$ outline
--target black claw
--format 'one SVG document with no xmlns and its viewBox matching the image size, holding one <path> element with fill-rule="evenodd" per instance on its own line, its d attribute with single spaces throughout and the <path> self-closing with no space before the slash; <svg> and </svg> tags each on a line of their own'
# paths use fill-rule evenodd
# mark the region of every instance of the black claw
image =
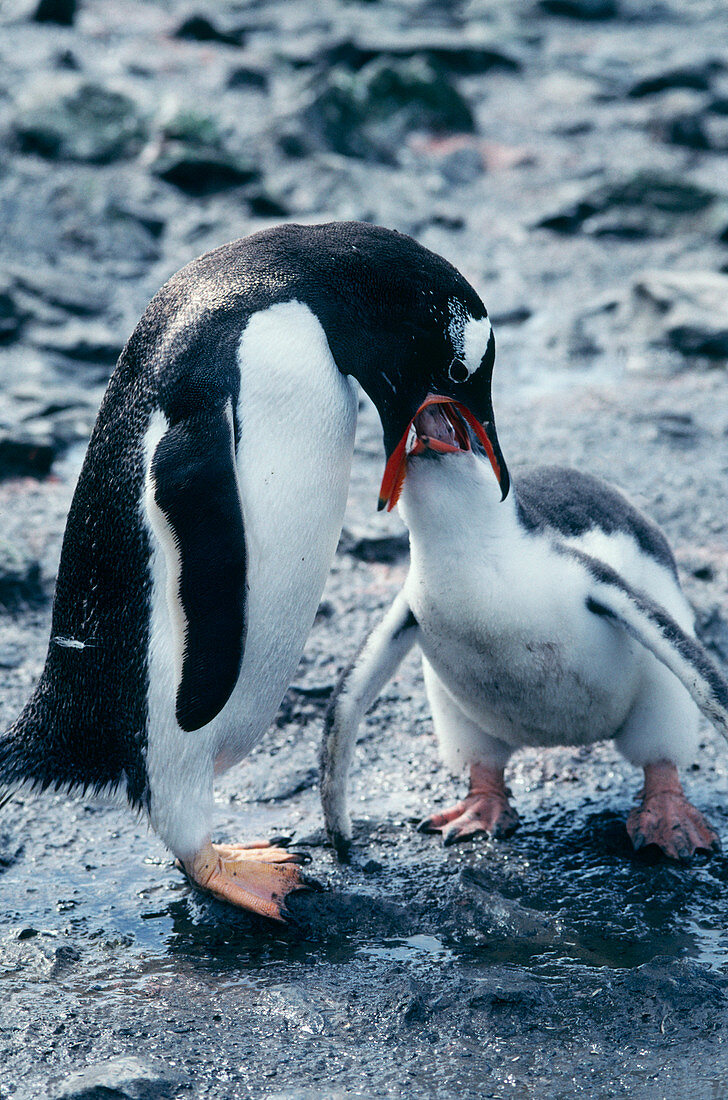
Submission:
<svg viewBox="0 0 728 1100">
<path fill-rule="evenodd" d="M 301 887 L 307 889 L 317 892 L 323 892 L 325 888 L 323 884 L 319 880 L 307 875 L 301 875 Z"/>
<path fill-rule="evenodd" d="M 294 856 L 294 860 L 288 862 L 294 862 L 299 865 L 305 865 L 312 862 L 312 857 L 311 853 L 304 851 L 294 851 L 289 853 Z"/>
<path fill-rule="evenodd" d="M 338 832 L 335 832 L 330 835 L 331 842 L 336 854 L 338 861 L 342 863 L 349 863 L 351 856 L 351 849 L 352 843 L 351 839 Z"/>
<path fill-rule="evenodd" d="M 439 831 L 438 827 L 434 827 L 431 823 L 431 817 L 426 817 L 419 822 L 416 827 L 416 831 L 426 834 L 431 834 Z"/>
<path fill-rule="evenodd" d="M 641 833 L 637 833 L 632 839 L 633 847 L 635 851 L 641 850 L 646 844 L 646 840 L 645 836 Z"/>
</svg>

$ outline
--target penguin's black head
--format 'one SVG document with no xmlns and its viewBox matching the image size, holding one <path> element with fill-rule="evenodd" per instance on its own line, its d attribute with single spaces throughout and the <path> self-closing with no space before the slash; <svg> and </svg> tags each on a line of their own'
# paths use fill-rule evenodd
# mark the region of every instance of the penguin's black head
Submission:
<svg viewBox="0 0 728 1100">
<path fill-rule="evenodd" d="M 496 435 L 491 396 L 491 381 L 496 347 L 487 311 L 473 288 L 450 263 L 403 234 L 361 223 L 338 223 L 308 228 L 326 240 L 326 261 L 319 273 L 327 291 L 321 317 L 335 361 L 344 374 L 354 375 L 377 407 L 382 423 L 387 461 L 378 507 L 394 507 L 405 476 L 415 420 L 422 409 L 440 405 L 444 411 L 440 421 L 452 425 L 451 446 L 437 449 L 469 449 L 467 423 L 485 450 L 505 498 L 509 488 L 509 477 Z"/>
<path fill-rule="evenodd" d="M 471 433 L 479 442 L 488 457 L 505 499 L 509 489 L 509 476 L 496 433 L 491 394 L 491 383 L 495 354 L 495 342 L 491 326 L 484 307 L 466 314 L 460 300 L 450 298 L 444 328 L 424 340 L 405 377 L 398 401 L 380 392 L 380 402 L 371 394 L 379 409 L 382 420 L 387 461 L 379 497 L 379 508 L 392 509 L 397 503 L 406 474 L 408 459 L 426 449 L 441 453 L 471 450 Z"/>
</svg>

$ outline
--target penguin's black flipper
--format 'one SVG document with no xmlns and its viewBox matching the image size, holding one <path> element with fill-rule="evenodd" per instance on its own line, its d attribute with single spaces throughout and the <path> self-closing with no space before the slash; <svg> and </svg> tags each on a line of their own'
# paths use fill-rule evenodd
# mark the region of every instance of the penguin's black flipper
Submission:
<svg viewBox="0 0 728 1100">
<path fill-rule="evenodd" d="M 232 414 L 229 406 L 202 410 L 171 425 L 156 447 L 149 472 L 153 501 L 161 516 L 151 506 L 150 515 L 165 550 L 169 579 L 169 598 L 181 667 L 176 698 L 176 717 L 182 729 L 193 732 L 211 721 L 227 702 L 238 679 L 245 641 L 246 617 L 246 553 L 242 509 L 236 473 Z"/>
<path fill-rule="evenodd" d="M 685 686 L 701 711 L 728 741 L 728 682 L 712 662 L 701 644 L 684 630 L 667 611 L 644 594 L 634 589 L 615 571 L 605 564 L 577 550 L 569 550 L 585 564 L 594 578 L 594 586 L 586 601 L 587 609 L 594 614 L 607 618 L 652 652 Z"/>
</svg>

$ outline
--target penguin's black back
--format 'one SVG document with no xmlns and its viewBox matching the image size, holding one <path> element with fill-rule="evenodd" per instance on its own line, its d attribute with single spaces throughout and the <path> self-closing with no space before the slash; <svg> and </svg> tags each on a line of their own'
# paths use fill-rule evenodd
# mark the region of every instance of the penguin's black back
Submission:
<svg viewBox="0 0 728 1100">
<path fill-rule="evenodd" d="M 519 523 L 528 531 L 543 532 L 550 530 L 565 539 L 577 539 L 595 528 L 609 535 L 623 533 L 632 538 L 642 551 L 667 569 L 677 578 L 677 568 L 669 543 L 659 527 L 635 507 L 623 494 L 600 479 L 572 468 L 553 466 L 542 466 L 521 473 L 514 482 Z"/>
</svg>

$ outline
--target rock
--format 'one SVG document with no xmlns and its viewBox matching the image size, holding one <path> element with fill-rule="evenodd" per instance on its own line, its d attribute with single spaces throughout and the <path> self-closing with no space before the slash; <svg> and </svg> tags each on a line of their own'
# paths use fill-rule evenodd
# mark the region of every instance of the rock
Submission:
<svg viewBox="0 0 728 1100">
<path fill-rule="evenodd" d="M 54 59 L 54 65 L 56 69 L 64 71 L 76 72 L 80 71 L 81 66 L 75 54 L 69 49 L 64 49 L 57 52 Z"/>
<path fill-rule="evenodd" d="M 398 534 L 377 536 L 360 535 L 345 527 L 342 531 L 336 553 L 347 554 L 360 561 L 367 562 L 376 562 L 386 564 L 394 564 L 407 558 L 409 553 L 409 537 L 406 531 Z"/>
<path fill-rule="evenodd" d="M 268 90 L 269 80 L 268 74 L 264 70 L 252 68 L 248 66 L 240 66 L 231 70 L 228 76 L 227 83 L 227 87 L 231 89 L 250 89 L 264 91 Z"/>
<path fill-rule="evenodd" d="M 32 340 L 35 346 L 73 360 L 95 364 L 108 368 L 115 366 L 123 346 L 123 340 L 102 322 L 71 321 L 59 328 L 53 327 L 42 328 L 33 333 Z"/>
<path fill-rule="evenodd" d="M 716 67 L 715 62 L 708 62 L 700 65 L 672 69 L 641 78 L 628 89 L 626 95 L 632 98 L 640 98 L 675 89 L 693 89 L 699 91 L 709 91 L 711 84 L 711 79 Z"/>
<path fill-rule="evenodd" d="M 328 67 L 345 66 L 353 70 L 360 69 L 374 60 L 400 61 L 415 58 L 424 59 L 434 66 L 464 75 L 482 75 L 493 70 L 518 71 L 521 67 L 520 61 L 507 51 L 488 33 L 482 34 L 473 26 L 468 34 L 431 27 L 424 33 L 416 29 L 391 33 L 364 34 L 345 38 L 323 52 L 321 58 Z"/>
<path fill-rule="evenodd" d="M 0 345 L 8 344 L 16 340 L 21 334 L 23 326 L 27 317 L 27 313 L 21 306 L 12 280 L 0 277 Z"/>
<path fill-rule="evenodd" d="M 416 58 L 400 62 L 376 59 L 354 73 L 342 67 L 331 69 L 324 86 L 304 114 L 304 123 L 325 147 L 342 154 L 385 163 L 395 163 L 399 149 L 409 133 L 418 131 L 473 132 L 476 126 L 470 107 L 444 73 L 425 60 Z"/>
<path fill-rule="evenodd" d="M 728 669 L 728 623 L 719 607 L 715 606 L 707 610 L 698 609 L 696 616 L 696 632 L 703 644 L 724 667 Z M 700 579 L 705 579 L 695 570 L 692 574 Z M 707 580 L 713 577 L 706 577 Z"/>
<path fill-rule="evenodd" d="M 196 197 L 216 193 L 240 186 L 260 177 L 260 170 L 252 158 L 228 149 L 214 119 L 194 112 L 180 112 L 164 128 L 157 153 L 151 165 L 152 171 L 158 176 L 187 194 Z"/>
<path fill-rule="evenodd" d="M 25 1094 L 26 1098 L 34 1097 L 38 1100 L 100 1100 L 105 1097 L 111 1100 L 167 1100 L 179 1095 L 180 1087 L 184 1087 L 182 1080 L 167 1065 L 128 1055 L 122 1057 L 94 1063 L 81 1070 L 70 1073 L 45 1086 L 35 1086 L 36 1091 L 28 1090 Z"/>
<path fill-rule="evenodd" d="M 721 206 L 715 194 L 682 178 L 654 171 L 641 171 L 632 176 L 606 183 L 590 190 L 558 211 L 540 220 L 536 226 L 564 234 L 583 232 L 598 236 L 608 235 L 636 239 L 664 236 L 680 229 L 711 228 L 720 215 Z"/>
<path fill-rule="evenodd" d="M 195 14 L 186 18 L 176 29 L 173 36 L 177 38 L 201 42 L 215 42 L 235 46 L 241 46 L 246 36 L 242 30 L 234 31 L 222 31 L 203 15 Z"/>
<path fill-rule="evenodd" d="M 646 272 L 634 283 L 631 303 L 633 319 L 651 342 L 669 347 L 687 357 L 700 356 L 719 361 L 728 361 L 728 275 L 709 271 L 678 271 L 666 270 Z"/>
<path fill-rule="evenodd" d="M 602 20 L 614 18 L 619 15 L 619 6 L 616 0 L 539 0 L 538 8 L 549 14 L 553 14 L 575 19 L 588 20 Z"/>
<path fill-rule="evenodd" d="M 34 299 L 66 312 L 83 316 L 103 313 L 108 308 L 110 301 L 110 293 L 107 285 L 81 271 L 74 271 L 71 278 L 67 272 L 62 273 L 51 267 L 37 267 L 14 265 L 11 270 L 13 283 L 24 296 L 29 305 L 30 311 L 33 312 L 32 304 Z"/>
<path fill-rule="evenodd" d="M 127 96 L 94 83 L 74 81 L 70 86 L 64 78 L 57 90 L 45 88 L 39 93 L 35 93 L 21 107 L 13 123 L 13 130 L 21 151 L 52 159 L 104 164 L 133 156 L 141 149 L 146 133 L 146 127 L 133 100 Z"/>
<path fill-rule="evenodd" d="M 29 607 L 38 607 L 44 605 L 48 598 L 42 586 L 40 564 L 25 551 L 18 546 L 9 542 L 0 536 L 0 607 L 7 611 L 15 611 Z"/>
<path fill-rule="evenodd" d="M 52 464 L 59 452 L 56 442 L 48 435 L 39 435 L 30 431 L 16 428 L 12 431 L 0 431 L 0 480 L 15 477 L 45 477 L 50 471 Z"/>
<path fill-rule="evenodd" d="M 679 115 L 666 121 L 662 130 L 662 139 L 671 144 L 698 150 L 711 150 L 711 142 L 702 115 L 696 114 Z"/>
<path fill-rule="evenodd" d="M 73 25 L 77 12 L 77 0 L 40 0 L 33 15 L 33 20 L 40 23 L 49 22 L 66 26 Z"/>
<path fill-rule="evenodd" d="M 644 1012 L 643 1019 L 652 1016 L 658 1021 L 664 1021 L 668 1013 L 677 1017 L 688 1015 L 691 1021 L 691 1026 L 700 1031 L 712 1030 L 719 1025 L 726 1003 L 726 978 L 718 972 L 712 972 L 690 960 L 657 955 L 649 962 L 631 970 L 627 970 L 619 979 L 620 986 L 639 998 Z"/>
<path fill-rule="evenodd" d="M 245 191 L 245 201 L 251 213 L 257 217 L 270 218 L 287 217 L 291 212 L 288 206 L 284 201 L 268 191 L 256 186 Z"/>
</svg>

